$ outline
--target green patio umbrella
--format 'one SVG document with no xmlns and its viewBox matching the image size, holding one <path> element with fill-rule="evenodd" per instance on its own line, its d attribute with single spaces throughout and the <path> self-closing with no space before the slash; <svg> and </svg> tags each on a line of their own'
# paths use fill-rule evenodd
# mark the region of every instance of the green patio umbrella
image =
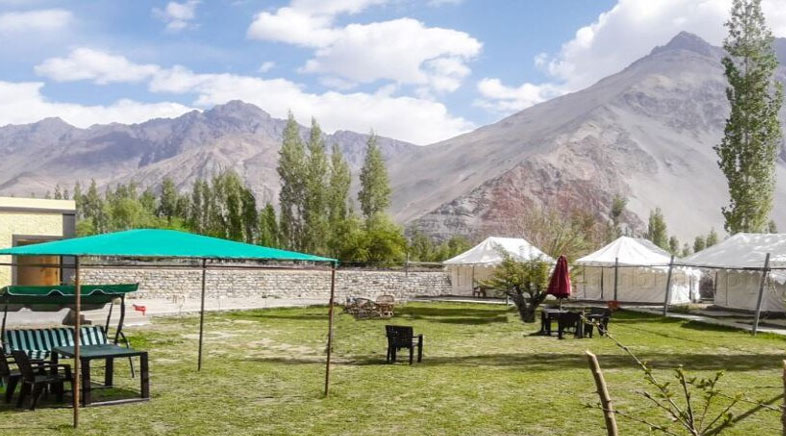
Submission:
<svg viewBox="0 0 786 436">
<path fill-rule="evenodd" d="M 331 286 L 329 306 L 329 324 L 325 386 L 325 394 L 328 395 L 330 362 L 332 341 L 333 310 L 335 287 L 335 270 L 338 260 L 308 254 L 266 247 L 172 230 L 150 229 L 138 229 L 22 246 L 0 250 L 0 255 L 29 256 L 73 256 L 75 260 L 75 288 L 80 290 L 80 257 L 93 257 L 154 258 L 158 259 L 167 258 L 198 259 L 202 261 L 202 282 L 198 366 L 201 370 L 207 260 L 254 260 L 324 263 L 331 265 Z M 79 357 L 79 335 L 75 335 L 74 402 L 74 427 L 78 427 L 79 413 L 79 386 L 80 380 Z M 81 291 L 76 291 L 74 295 L 76 318 L 75 329 L 80 329 Z"/>
</svg>

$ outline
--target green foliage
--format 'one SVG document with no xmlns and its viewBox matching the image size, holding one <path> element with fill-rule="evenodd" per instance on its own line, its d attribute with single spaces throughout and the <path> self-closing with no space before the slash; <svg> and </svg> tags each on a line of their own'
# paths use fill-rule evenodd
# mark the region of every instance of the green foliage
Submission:
<svg viewBox="0 0 786 436">
<path fill-rule="evenodd" d="M 565 212 L 554 209 L 545 209 L 533 208 L 521 217 L 517 225 L 511 230 L 517 234 L 525 235 L 528 241 L 554 258 L 564 254 L 571 262 L 592 251 L 606 242 L 607 234 L 607 226 L 589 212 L 577 209 L 572 211 Z"/>
<path fill-rule="evenodd" d="M 327 250 L 328 224 L 328 185 L 330 176 L 329 165 L 324 143 L 322 132 L 316 120 L 312 118 L 312 122 L 307 149 L 308 153 L 306 157 L 303 213 L 304 227 L 303 243 L 302 250 L 317 254 L 325 254 Z"/>
<path fill-rule="evenodd" d="M 677 255 L 679 254 L 680 246 L 678 238 L 676 236 L 672 236 L 669 240 L 668 247 L 668 251 L 673 254 Z"/>
<path fill-rule="evenodd" d="M 381 266 L 388 266 L 396 264 L 401 264 L 405 259 L 407 245 L 402 228 L 395 223 L 385 214 L 381 213 L 377 213 L 366 221 L 367 245 L 366 250 L 368 254 L 367 262 L 372 265 Z"/>
<path fill-rule="evenodd" d="M 166 218 L 169 222 L 174 217 L 177 211 L 177 204 L 179 195 L 172 179 L 168 177 L 161 182 L 158 211 L 157 212 L 158 216 Z"/>
<path fill-rule="evenodd" d="M 760 0 L 734 0 L 730 20 L 726 23 L 729 33 L 724 42 L 724 48 L 728 54 L 722 61 L 728 82 L 727 97 L 731 106 L 731 113 L 726 122 L 724 139 L 714 148 L 719 157 L 718 165 L 728 180 L 730 203 L 721 209 L 725 219 L 725 230 L 733 235 L 739 232 L 765 233 L 773 206 L 775 183 L 775 164 L 782 139 L 780 123 L 778 116 L 783 100 L 783 86 L 773 78 L 779 63 L 773 50 L 773 37 L 765 22 Z"/>
<path fill-rule="evenodd" d="M 516 306 L 521 320 L 525 323 L 531 323 L 535 321 L 535 312 L 538 306 L 545 300 L 549 279 L 550 265 L 545 261 L 538 259 L 534 259 L 527 261 L 517 261 L 505 253 L 501 264 L 497 266 L 489 279 L 480 284 L 485 287 L 496 290 L 510 297 Z"/>
<path fill-rule="evenodd" d="M 657 245 L 665 250 L 670 250 L 667 227 L 663 214 L 660 208 L 656 208 L 655 210 L 650 212 L 647 231 L 645 237 Z"/>
<path fill-rule="evenodd" d="M 349 193 L 351 185 L 351 172 L 348 164 L 344 158 L 340 148 L 337 144 L 333 144 L 331 155 L 330 176 L 328 187 L 328 217 L 331 227 L 335 227 L 339 223 L 348 218 L 348 205 Z"/>
<path fill-rule="evenodd" d="M 279 247 L 279 239 L 278 241 L 279 232 L 275 209 L 272 204 L 267 203 L 259 215 L 260 217 L 259 231 L 260 235 L 259 240 L 259 245 L 270 247 Z"/>
<path fill-rule="evenodd" d="M 281 149 L 279 153 L 279 163 L 277 169 L 281 182 L 281 190 L 279 194 L 279 206 L 281 215 L 279 225 L 281 244 L 295 250 L 301 250 L 303 246 L 304 234 L 303 208 L 305 200 L 306 162 L 306 153 L 300 134 L 300 128 L 290 111 L 286 126 L 283 133 L 283 140 Z"/>
<path fill-rule="evenodd" d="M 693 251 L 696 252 L 702 251 L 706 246 L 706 239 L 702 236 L 696 236 L 694 240 L 693 247 Z"/>
<path fill-rule="evenodd" d="M 452 237 L 448 240 L 438 244 L 421 232 L 415 231 L 409 241 L 408 248 L 409 260 L 413 261 L 430 262 L 440 262 L 453 257 L 471 248 L 471 244 L 466 237 L 458 235 Z"/>
<path fill-rule="evenodd" d="M 705 240 L 705 248 L 708 248 L 718 243 L 719 242 L 719 238 L 717 233 L 714 228 L 711 228 L 711 229 Z"/>
<path fill-rule="evenodd" d="M 391 190 L 386 167 L 381 151 L 377 145 L 377 135 L 371 132 L 367 144 L 366 156 L 360 174 L 360 180 L 361 188 L 358 194 L 361 210 L 365 218 L 369 220 L 379 213 L 385 212 L 390 205 Z"/>
<path fill-rule="evenodd" d="M 688 243 L 684 243 L 682 249 L 680 253 L 680 257 L 686 257 L 692 254 L 693 252 L 691 247 Z"/>
</svg>

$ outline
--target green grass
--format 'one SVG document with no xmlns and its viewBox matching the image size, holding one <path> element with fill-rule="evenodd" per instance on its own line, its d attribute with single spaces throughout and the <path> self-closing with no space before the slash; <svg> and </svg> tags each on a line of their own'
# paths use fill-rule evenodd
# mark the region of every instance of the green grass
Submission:
<svg viewBox="0 0 786 436">
<path fill-rule="evenodd" d="M 663 423 L 663 414 L 649 407 L 637 392 L 647 387 L 634 363 L 607 338 L 581 340 L 531 336 L 538 326 L 521 324 L 513 311 L 503 306 L 438 303 L 410 304 L 399 308 L 393 323 L 411 325 L 426 337 L 424 363 L 384 365 L 385 343 L 382 320 L 355 321 L 350 315 L 337 313 L 331 396 L 323 399 L 326 308 L 276 309 L 208 315 L 206 319 L 206 352 L 203 372 L 196 373 L 197 317 L 155 319 L 149 327 L 127 329 L 134 347 L 150 350 L 152 400 L 146 403 L 82 409 L 80 432 L 70 429 L 72 410 L 46 404 L 31 413 L 0 405 L 0 435 L 236 435 L 541 435 L 604 435 L 602 413 L 585 405 L 597 402 L 592 379 L 583 353 L 587 348 L 597 354 L 617 407 Z M 695 375 L 710 375 L 721 368 L 727 371 L 721 387 L 730 394 L 741 392 L 751 398 L 782 401 L 781 367 L 786 339 L 765 335 L 754 338 L 743 332 L 672 319 L 621 312 L 612 321 L 611 328 L 617 338 L 654 367 L 659 378 L 669 377 L 674 366 L 681 365 Z M 745 417 L 727 435 L 779 434 L 779 413 L 764 410 Z M 99 396 L 133 395 L 125 389 L 137 389 L 138 381 L 129 379 L 126 362 L 116 362 L 116 391 L 95 393 Z M 650 435 L 644 426 L 619 418 L 621 435 Z M 744 404 L 736 409 L 739 416 L 752 406 Z M 93 379 L 101 379 L 102 369 L 97 368 Z"/>
</svg>

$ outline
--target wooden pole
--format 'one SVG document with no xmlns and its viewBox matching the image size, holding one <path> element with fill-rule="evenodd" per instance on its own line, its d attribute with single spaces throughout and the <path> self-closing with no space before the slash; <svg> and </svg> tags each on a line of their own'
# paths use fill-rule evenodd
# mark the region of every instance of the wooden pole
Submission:
<svg viewBox="0 0 786 436">
<path fill-rule="evenodd" d="M 198 358 L 198 371 L 201 371 L 202 365 L 203 342 L 204 324 L 205 303 L 206 289 L 206 259 L 202 259 L 202 269 L 201 292 L 201 303 L 200 314 L 199 335 Z"/>
<path fill-rule="evenodd" d="M 618 436 L 618 431 L 612 402 L 599 364 L 595 355 L 589 351 L 584 351 L 588 359 L 589 366 L 594 378 L 597 390 L 601 403 L 603 409 L 606 428 L 608 436 Z"/>
<path fill-rule="evenodd" d="M 767 277 L 769 269 L 769 265 L 770 253 L 766 253 L 765 262 L 761 274 L 760 286 L 759 291 L 754 322 L 752 329 L 752 333 L 754 336 L 757 334 L 758 326 L 760 318 L 761 308 L 763 301 L 763 295 Z"/>
<path fill-rule="evenodd" d="M 329 396 L 330 374 L 330 367 L 332 348 L 333 333 L 334 311 L 335 280 L 336 272 L 336 264 L 333 262 L 331 270 L 330 298 L 329 303 L 329 326 L 327 346 L 326 371 L 325 372 L 325 397 Z"/>
<path fill-rule="evenodd" d="M 783 360 L 783 374 L 782 374 L 784 393 L 784 404 L 782 407 L 781 419 L 782 425 L 782 436 L 786 436 L 786 360 Z"/>
<path fill-rule="evenodd" d="M 77 255 L 75 258 L 75 295 L 74 350 L 74 363 L 73 386 L 73 427 L 78 429 L 79 419 L 79 414 L 81 387 L 80 337 L 81 333 L 81 295 L 80 272 L 80 259 Z"/>
<path fill-rule="evenodd" d="M 619 265 L 618 258 L 615 258 L 614 281 L 614 300 L 618 302 L 618 267 Z"/>
<path fill-rule="evenodd" d="M 671 282 L 675 256 L 671 255 L 667 277 L 665 297 L 664 305 L 663 310 L 663 315 L 664 317 L 668 315 L 668 309 L 670 301 L 671 293 Z"/>
</svg>

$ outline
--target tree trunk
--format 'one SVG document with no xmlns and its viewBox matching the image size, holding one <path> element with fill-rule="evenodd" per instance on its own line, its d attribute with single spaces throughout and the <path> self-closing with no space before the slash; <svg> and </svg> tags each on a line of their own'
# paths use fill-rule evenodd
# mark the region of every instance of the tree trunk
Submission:
<svg viewBox="0 0 786 436">
<path fill-rule="evenodd" d="M 527 302 L 523 292 L 513 289 L 515 290 L 507 292 L 507 294 L 511 299 L 515 305 L 519 314 L 521 320 L 525 323 L 535 323 L 535 314 L 537 306 Z"/>
</svg>

